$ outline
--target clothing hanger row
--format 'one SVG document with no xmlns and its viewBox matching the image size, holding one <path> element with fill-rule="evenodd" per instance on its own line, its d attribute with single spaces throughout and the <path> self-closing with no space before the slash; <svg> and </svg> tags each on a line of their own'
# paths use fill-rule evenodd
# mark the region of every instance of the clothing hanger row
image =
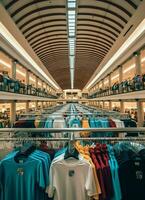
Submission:
<svg viewBox="0 0 145 200">
<path fill-rule="evenodd" d="M 1 128 L 0 130 L 0 134 L 7 133 L 25 132 L 28 133 L 45 133 L 43 132 L 54 133 L 67 132 L 71 133 L 69 132 L 74 132 L 74 133 L 79 131 L 80 132 L 86 131 L 99 133 L 102 132 L 100 133 L 109 132 L 119 133 L 123 132 L 122 133 L 126 132 L 131 133 L 145 133 L 145 127 L 136 127 L 138 128 L 131 127 L 128 127 L 124 128 Z"/>
<path fill-rule="evenodd" d="M 99 137 L 95 138 L 97 137 L 86 138 L 76 137 L 73 142 L 78 141 L 94 141 L 98 142 L 102 141 L 103 142 L 108 142 L 106 141 L 111 142 L 109 141 L 116 142 L 122 142 L 120 141 L 126 142 L 124 141 L 129 142 L 145 142 L 145 137 L 128 137 L 124 138 L 114 137 Z M 34 141 L 65 141 L 70 142 L 70 141 L 72 142 L 70 138 L 55 138 L 39 137 L 22 137 L 24 138 L 20 137 L 16 138 L 9 137 L 5 138 L 6 137 L 1 137 L 0 140 L 0 142 L 13 142 L 17 141 L 21 142 Z M 71 147 L 70 148 L 71 150 Z"/>
</svg>

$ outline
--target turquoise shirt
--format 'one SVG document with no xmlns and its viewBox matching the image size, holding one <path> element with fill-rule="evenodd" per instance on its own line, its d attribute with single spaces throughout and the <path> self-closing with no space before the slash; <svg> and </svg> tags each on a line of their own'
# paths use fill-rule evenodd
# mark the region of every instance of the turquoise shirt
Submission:
<svg viewBox="0 0 145 200">
<path fill-rule="evenodd" d="M 113 198 L 112 196 L 111 200 L 121 200 L 122 198 L 120 183 L 119 179 L 118 170 L 119 167 L 116 159 L 114 153 L 112 146 L 108 145 L 107 146 L 109 154 L 109 164 L 111 172 L 113 185 L 114 193 Z"/>
<path fill-rule="evenodd" d="M 44 179 L 42 162 L 37 159 L 30 157 L 26 159 L 20 160 L 20 163 L 18 163 L 14 160 L 14 156 L 10 156 L 9 158 L 3 160 L 0 164 L 0 178 L 1 196 L 1 200 L 11 200 L 9 199 L 16 200 L 37 200 L 36 193 L 37 195 L 36 190 L 41 188 L 45 189 L 45 179 Z"/>
</svg>

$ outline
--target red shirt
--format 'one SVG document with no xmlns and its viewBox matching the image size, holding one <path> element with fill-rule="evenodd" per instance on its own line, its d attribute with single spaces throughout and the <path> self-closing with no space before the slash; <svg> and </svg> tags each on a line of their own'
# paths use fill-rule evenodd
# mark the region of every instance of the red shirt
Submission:
<svg viewBox="0 0 145 200">
<path fill-rule="evenodd" d="M 96 156 L 93 148 L 91 148 L 90 151 L 90 155 L 93 162 L 96 168 L 97 175 L 99 182 L 101 190 L 101 194 L 99 196 L 99 200 L 105 200 L 106 199 L 106 195 L 104 183 L 103 177 L 102 170 L 99 164 L 97 158 L 96 160 Z"/>
</svg>

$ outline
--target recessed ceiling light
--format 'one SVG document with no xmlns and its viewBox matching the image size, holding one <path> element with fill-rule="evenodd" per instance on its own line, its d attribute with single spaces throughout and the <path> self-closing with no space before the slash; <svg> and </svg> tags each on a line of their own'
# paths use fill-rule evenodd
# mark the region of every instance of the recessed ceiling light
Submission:
<svg viewBox="0 0 145 200">
<path fill-rule="evenodd" d="M 76 4 L 75 2 L 69 2 L 68 4 L 68 8 L 75 8 Z"/>
<path fill-rule="evenodd" d="M 75 10 L 68 10 L 68 15 L 75 15 Z"/>
<path fill-rule="evenodd" d="M 75 59 L 75 43 L 76 27 L 76 0 L 67 0 L 68 4 L 68 10 L 67 15 L 68 13 L 68 33 L 69 49 L 69 61 L 70 69 L 71 85 L 71 89 L 73 89 L 74 85 L 74 69 L 75 65 L 74 67 Z"/>
</svg>

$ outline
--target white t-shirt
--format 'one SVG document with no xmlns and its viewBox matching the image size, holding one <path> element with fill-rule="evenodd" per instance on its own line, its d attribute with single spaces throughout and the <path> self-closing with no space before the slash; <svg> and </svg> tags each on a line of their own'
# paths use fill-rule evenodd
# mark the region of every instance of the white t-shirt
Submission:
<svg viewBox="0 0 145 200">
<path fill-rule="evenodd" d="M 95 181 L 92 167 L 89 163 L 83 160 L 79 160 L 72 158 L 68 158 L 70 159 L 63 160 L 59 160 L 53 163 L 52 164 L 50 168 L 50 175 L 49 173 L 50 183 L 48 189 L 47 187 L 47 192 L 49 197 L 53 197 L 54 195 L 54 200 L 87 200 L 92 196 L 98 196 Z"/>
<path fill-rule="evenodd" d="M 117 128 L 125 128 L 124 122 L 118 119 L 113 119 L 113 120 L 115 123 Z M 121 138 L 125 137 L 126 133 L 119 133 L 118 137 L 119 135 L 120 138 L 123 137 Z"/>
</svg>

